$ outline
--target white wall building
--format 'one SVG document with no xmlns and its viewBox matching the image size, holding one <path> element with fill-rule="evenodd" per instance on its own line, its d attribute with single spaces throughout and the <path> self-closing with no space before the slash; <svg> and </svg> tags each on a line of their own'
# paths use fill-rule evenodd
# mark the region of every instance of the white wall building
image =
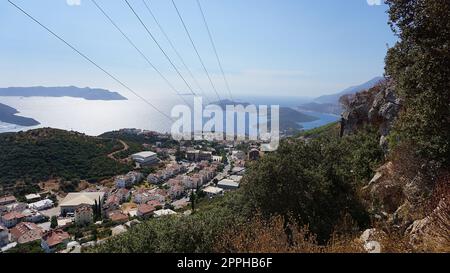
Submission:
<svg viewBox="0 0 450 273">
<path fill-rule="evenodd" d="M 217 187 L 221 188 L 225 190 L 234 190 L 238 188 L 239 188 L 239 183 L 238 183 L 233 180 L 229 179 L 224 179 L 220 181 L 219 181 L 217 185 Z"/>
<path fill-rule="evenodd" d="M 43 200 L 32 203 L 31 203 L 27 206 L 31 209 L 39 210 L 43 210 L 48 209 L 54 206 L 54 202 L 52 200 L 48 199 L 45 199 Z"/>
<path fill-rule="evenodd" d="M 142 152 L 134 154 L 131 156 L 134 161 L 142 165 L 149 165 L 153 164 L 158 163 L 159 159 L 157 158 L 157 154 L 153 152 L 149 151 L 146 151 Z"/>
</svg>

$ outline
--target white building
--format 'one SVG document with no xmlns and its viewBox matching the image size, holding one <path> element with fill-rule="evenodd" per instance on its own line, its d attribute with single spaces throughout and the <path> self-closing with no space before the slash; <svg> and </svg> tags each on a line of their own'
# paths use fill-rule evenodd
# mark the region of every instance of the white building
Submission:
<svg viewBox="0 0 450 273">
<path fill-rule="evenodd" d="M 28 203 L 29 202 L 35 201 L 37 200 L 41 198 L 42 197 L 38 194 L 29 194 L 25 195 L 25 197 Z"/>
<path fill-rule="evenodd" d="M 0 247 L 2 247 L 8 244 L 9 242 L 9 233 L 7 228 L 0 225 Z"/>
<path fill-rule="evenodd" d="M 98 203 L 103 204 L 105 193 L 103 192 L 79 192 L 75 193 L 70 193 L 61 201 L 60 206 L 60 210 L 62 215 L 65 215 L 67 213 L 74 213 L 77 207 L 83 204 L 86 204 L 92 206 L 96 204 L 94 203 L 100 204 Z"/>
<path fill-rule="evenodd" d="M 217 187 L 221 188 L 225 190 L 234 190 L 238 188 L 239 188 L 239 183 L 238 183 L 233 180 L 229 179 L 224 179 L 220 181 L 219 181 L 217 185 Z"/>
<path fill-rule="evenodd" d="M 124 175 L 120 175 L 115 178 L 115 183 L 117 188 L 128 188 L 141 181 L 143 177 L 141 173 L 133 171 L 132 171 Z"/>
<path fill-rule="evenodd" d="M 158 163 L 159 159 L 157 158 L 157 154 L 153 152 L 149 151 L 146 151 L 142 152 L 134 154 L 131 156 L 134 161 L 142 165 L 149 165 L 153 164 Z"/>
<path fill-rule="evenodd" d="M 45 199 L 43 200 L 32 203 L 31 203 L 27 206 L 31 209 L 40 210 L 44 210 L 50 208 L 54 206 L 54 202 L 52 200 L 48 199 Z"/>
<path fill-rule="evenodd" d="M 92 206 L 88 205 L 81 205 L 75 210 L 74 217 L 75 217 L 74 220 L 77 225 L 85 225 L 89 224 L 93 222 L 93 211 Z"/>
<path fill-rule="evenodd" d="M 172 210 L 168 209 L 163 209 L 155 211 L 154 212 L 154 217 L 159 217 L 163 216 L 172 215 L 176 214 L 176 212 Z"/>
<path fill-rule="evenodd" d="M 223 193 L 223 189 L 221 188 L 210 186 L 207 187 L 202 190 L 206 193 L 209 198 L 216 197 L 214 196 L 222 195 Z"/>
</svg>

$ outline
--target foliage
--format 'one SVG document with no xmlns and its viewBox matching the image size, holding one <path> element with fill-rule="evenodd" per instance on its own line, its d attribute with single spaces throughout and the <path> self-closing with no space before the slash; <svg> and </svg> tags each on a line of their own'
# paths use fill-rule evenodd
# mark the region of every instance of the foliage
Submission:
<svg viewBox="0 0 450 273">
<path fill-rule="evenodd" d="M 199 253 L 212 252 L 218 235 L 222 233 L 229 227 L 243 220 L 245 207 L 239 205 L 242 198 L 239 194 L 231 194 L 215 200 L 209 204 L 197 209 L 197 213 L 187 216 L 167 216 L 159 218 L 154 218 L 140 224 L 133 226 L 128 232 L 109 239 L 97 247 L 87 250 L 92 252 L 133 253 Z"/>
<path fill-rule="evenodd" d="M 244 194 L 250 203 L 266 217 L 277 214 L 286 216 L 291 215 L 296 218 L 300 225 L 309 225 L 310 230 L 318 236 L 319 241 L 323 242 L 328 239 L 335 225 L 343 212 L 347 212 L 362 226 L 367 224 L 368 218 L 357 196 L 357 189 L 370 179 L 382 158 L 382 153 L 378 145 L 378 135 L 372 130 L 368 129 L 343 138 L 333 137 L 326 135 L 306 142 L 299 140 L 288 140 L 281 143 L 277 151 L 264 157 L 249 168 L 243 180 Z"/>
<path fill-rule="evenodd" d="M 57 217 L 56 216 L 52 216 L 51 218 L 51 222 L 50 227 L 51 229 L 55 229 L 58 225 Z"/>
<path fill-rule="evenodd" d="M 53 178 L 60 178 L 67 181 L 73 181 L 68 184 L 63 183 L 63 187 L 71 188 L 75 186 L 77 180 L 84 179 L 93 182 L 129 171 L 130 166 L 122 164 L 108 158 L 107 154 L 122 147 L 118 141 L 90 137 L 79 133 L 53 129 L 38 129 L 25 132 L 0 134 L 0 180 L 4 192 L 12 192 L 19 195 L 38 190 L 37 183 Z"/>
<path fill-rule="evenodd" d="M 399 41 L 389 51 L 386 58 L 386 74 L 396 82 L 395 90 L 404 102 L 404 110 L 395 129 L 400 141 L 406 141 L 413 142 L 416 150 L 422 157 L 448 163 L 450 158 L 450 139 L 448 135 L 450 131 L 450 49 L 450 2 L 438 0 L 417 0 L 413 1 L 395 0 L 386 0 L 389 7 L 389 22 L 393 30 L 399 36 Z"/>
<path fill-rule="evenodd" d="M 40 243 L 40 239 L 35 241 L 23 244 L 19 244 L 13 248 L 9 249 L 6 253 L 44 253 Z"/>
</svg>

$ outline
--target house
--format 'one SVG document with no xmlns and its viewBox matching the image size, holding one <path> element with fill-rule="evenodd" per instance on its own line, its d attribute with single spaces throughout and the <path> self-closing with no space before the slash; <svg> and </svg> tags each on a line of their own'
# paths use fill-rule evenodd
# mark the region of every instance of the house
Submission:
<svg viewBox="0 0 450 273">
<path fill-rule="evenodd" d="M 132 197 L 134 202 L 138 204 L 142 204 L 147 202 L 151 200 L 152 200 L 151 194 L 149 190 L 145 189 L 140 189 L 133 193 L 133 197 Z"/>
<path fill-rule="evenodd" d="M 217 183 L 217 187 L 221 188 L 225 190 L 234 190 L 238 188 L 239 188 L 239 183 L 235 182 L 234 180 L 228 179 L 223 179 Z"/>
<path fill-rule="evenodd" d="M 131 157 L 135 162 L 140 164 L 141 165 L 151 165 L 155 164 L 159 162 L 159 160 L 156 153 L 149 151 L 145 151 L 143 152 L 137 153 L 132 155 Z"/>
<path fill-rule="evenodd" d="M 0 226 L 0 247 L 2 247 L 8 244 L 9 242 L 9 233 L 7 228 L 1 225 Z"/>
<path fill-rule="evenodd" d="M 77 207 L 83 204 L 85 204 L 93 206 L 97 203 L 98 204 L 103 204 L 105 193 L 103 192 L 78 192 L 76 193 L 68 193 L 66 197 L 61 201 L 60 206 L 60 210 L 62 215 L 66 215 L 68 213 L 74 213 Z"/>
<path fill-rule="evenodd" d="M 154 212 L 154 217 L 159 217 L 163 216 L 172 215 L 176 214 L 176 212 L 172 210 L 168 209 L 163 209 L 155 211 Z"/>
<path fill-rule="evenodd" d="M 113 222 L 120 223 L 124 223 L 128 221 L 129 219 L 128 215 L 124 214 L 123 212 L 119 210 L 115 210 L 108 213 L 108 218 Z"/>
<path fill-rule="evenodd" d="M 54 202 L 52 200 L 48 199 L 45 199 L 43 200 L 32 203 L 31 203 L 27 206 L 31 209 L 39 210 L 43 210 L 51 208 L 54 206 Z"/>
<path fill-rule="evenodd" d="M 117 188 L 124 188 L 128 187 L 132 185 L 132 181 L 131 181 L 130 177 L 129 177 L 125 175 L 118 175 L 120 176 L 116 176 L 115 180 L 115 184 Z"/>
<path fill-rule="evenodd" d="M 10 228 L 14 227 L 16 225 L 20 222 L 24 220 L 25 217 L 26 216 L 19 212 L 13 211 L 12 211 L 1 216 L 1 222 L 5 227 Z"/>
<path fill-rule="evenodd" d="M 59 248 L 65 248 L 68 242 L 69 242 L 70 236 L 67 232 L 66 232 L 62 230 L 58 229 L 56 230 L 51 230 L 45 233 L 44 234 L 41 240 L 41 246 L 44 250 L 44 251 L 48 253 L 50 252 L 54 252 Z"/>
<path fill-rule="evenodd" d="M 6 205 L 7 211 L 10 212 L 14 211 L 16 212 L 20 212 L 28 208 L 28 204 L 27 203 L 17 202 L 15 203 L 13 203 Z"/>
<path fill-rule="evenodd" d="M 242 181 L 243 176 L 237 175 L 232 175 L 228 178 L 238 183 L 240 183 L 241 179 Z"/>
<path fill-rule="evenodd" d="M 32 209 L 26 209 L 21 212 L 25 217 L 24 221 L 35 223 L 38 223 L 43 221 L 47 218 L 45 216 L 36 210 Z"/>
<path fill-rule="evenodd" d="M 4 196 L 0 197 L 0 206 L 5 205 L 6 205 L 17 202 L 16 198 L 13 196 L 11 195 L 7 195 L 9 196 Z"/>
<path fill-rule="evenodd" d="M 221 156 L 213 156 L 212 159 L 214 162 L 218 162 L 221 163 L 223 159 L 223 157 Z"/>
<path fill-rule="evenodd" d="M 92 223 L 93 223 L 94 217 L 93 213 L 93 209 L 91 205 L 82 204 L 77 208 L 76 209 L 74 213 L 74 220 L 75 224 L 80 225 L 88 225 Z"/>
<path fill-rule="evenodd" d="M 138 206 L 137 215 L 138 217 L 147 218 L 153 215 L 153 212 L 156 210 L 155 207 L 152 206 L 147 204 L 141 204 Z"/>
<path fill-rule="evenodd" d="M 157 200 L 151 200 L 146 203 L 146 204 L 151 206 L 155 208 L 155 209 L 159 209 L 163 208 L 164 204 L 164 203 Z"/>
<path fill-rule="evenodd" d="M 201 160 L 205 160 L 207 161 L 212 160 L 212 152 L 210 151 L 200 151 L 198 155 L 198 160 L 203 161 Z"/>
<path fill-rule="evenodd" d="M 132 186 L 137 183 L 139 183 L 142 179 L 142 174 L 138 172 L 132 171 L 125 175 L 121 175 L 116 177 L 115 179 L 115 183 L 117 188 L 128 188 Z"/>
<path fill-rule="evenodd" d="M 175 199 L 183 195 L 185 190 L 183 186 L 179 184 L 177 184 L 169 188 L 168 192 L 169 196 L 173 199 Z"/>
<path fill-rule="evenodd" d="M 15 227 L 10 230 L 11 236 L 11 240 L 17 242 L 18 244 L 22 244 L 34 241 L 39 240 L 43 237 L 43 232 L 42 228 L 33 223 L 27 222 L 22 222 L 18 224 Z"/>
<path fill-rule="evenodd" d="M 158 184 L 162 182 L 162 180 L 160 176 L 159 175 L 155 173 L 152 173 L 148 175 L 147 180 L 150 183 L 154 184 Z"/>
<path fill-rule="evenodd" d="M 24 196 L 26 197 L 24 198 L 28 201 L 26 202 L 33 202 L 37 201 L 42 197 L 38 194 L 28 194 Z"/>
<path fill-rule="evenodd" d="M 221 188 L 209 186 L 205 188 L 202 191 L 210 198 L 223 194 L 223 189 Z"/>
<path fill-rule="evenodd" d="M 121 203 L 121 199 L 118 195 L 114 194 L 110 196 L 109 196 L 104 205 L 103 206 L 103 212 L 108 212 L 119 209 L 122 202 Z"/>
<path fill-rule="evenodd" d="M 190 150 L 186 151 L 186 157 L 188 161 L 198 161 L 198 159 L 200 151 L 198 150 Z"/>
</svg>

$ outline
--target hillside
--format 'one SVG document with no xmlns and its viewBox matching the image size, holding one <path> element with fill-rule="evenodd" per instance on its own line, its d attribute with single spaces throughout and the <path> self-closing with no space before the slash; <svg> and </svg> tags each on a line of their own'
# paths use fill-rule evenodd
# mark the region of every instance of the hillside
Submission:
<svg viewBox="0 0 450 273">
<path fill-rule="evenodd" d="M 39 96 L 42 97 L 67 97 L 82 98 L 88 100 L 125 100 L 127 99 L 118 93 L 103 89 L 95 88 L 79 88 L 74 86 L 62 87 L 49 87 L 38 86 L 34 87 L 16 87 L 0 88 L 0 96 L 10 96 L 33 97 Z"/>
<path fill-rule="evenodd" d="M 309 115 L 295 109 L 288 107 L 284 107 L 280 106 L 279 111 L 279 120 L 280 132 L 285 133 L 283 134 L 291 135 L 297 132 L 303 128 L 299 123 L 305 122 L 309 122 L 314 121 L 319 119 L 314 116 Z M 212 103 L 218 105 L 224 109 L 228 105 L 240 105 L 247 106 L 250 104 L 246 102 L 237 102 L 229 100 L 222 100 L 222 101 Z M 271 114 L 270 108 L 268 111 L 268 119 L 270 119 Z M 269 129 L 270 127 L 270 120 L 269 121 Z"/>
<path fill-rule="evenodd" d="M 79 133 L 45 128 L 25 132 L 0 134 L 0 180 L 0 194 L 7 192 L 13 192 L 19 195 L 36 189 L 37 183 L 53 178 L 60 178 L 64 180 L 82 179 L 94 182 L 128 171 L 129 166 L 120 164 L 106 156 L 109 152 L 123 148 L 119 141 L 90 137 Z"/>
<path fill-rule="evenodd" d="M 23 117 L 15 114 L 20 113 L 15 109 L 7 105 L 0 103 L 0 121 L 3 122 L 14 124 L 22 126 L 33 126 L 41 124 L 37 121 L 31 118 Z"/>
<path fill-rule="evenodd" d="M 376 77 L 362 84 L 357 85 L 349 87 L 341 91 L 334 94 L 321 96 L 315 99 L 314 101 L 318 103 L 327 103 L 338 104 L 339 98 L 344 95 L 349 94 L 353 94 L 372 88 L 383 80 L 383 77 Z"/>
</svg>

